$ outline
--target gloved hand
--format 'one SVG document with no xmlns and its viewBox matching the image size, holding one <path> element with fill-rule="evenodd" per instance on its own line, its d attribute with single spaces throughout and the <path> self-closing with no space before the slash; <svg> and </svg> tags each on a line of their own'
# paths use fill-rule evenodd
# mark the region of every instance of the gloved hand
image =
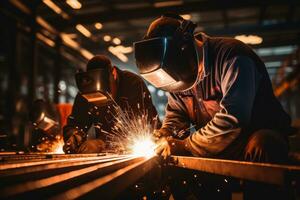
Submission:
<svg viewBox="0 0 300 200">
<path fill-rule="evenodd" d="M 168 131 L 164 129 L 155 129 L 153 133 L 153 134 L 155 141 L 158 141 L 160 138 L 165 137 L 170 137 L 171 135 L 172 134 Z"/>
<path fill-rule="evenodd" d="M 165 159 L 172 154 L 172 155 L 185 154 L 187 151 L 187 147 L 184 140 L 175 139 L 169 136 L 170 137 L 164 137 L 160 138 L 157 142 L 157 146 L 155 150 L 155 152 L 159 155 L 163 156 L 164 160 Z"/>
<path fill-rule="evenodd" d="M 277 163 L 284 162 L 287 160 L 288 150 L 288 145 L 286 141 L 282 135 L 276 131 L 270 130 L 264 129 L 266 130 L 260 130 L 251 135 L 245 148 L 245 153 L 244 158 L 246 161 L 257 162 L 270 162 Z"/>
<path fill-rule="evenodd" d="M 77 153 L 78 149 L 83 142 L 84 142 L 86 138 L 84 133 L 77 130 L 66 140 L 65 141 L 63 149 L 65 153 Z"/>
<path fill-rule="evenodd" d="M 105 145 L 104 141 L 103 141 L 100 139 L 90 139 L 92 140 L 87 140 L 81 144 L 77 152 L 78 153 L 100 153 L 105 149 Z"/>
</svg>

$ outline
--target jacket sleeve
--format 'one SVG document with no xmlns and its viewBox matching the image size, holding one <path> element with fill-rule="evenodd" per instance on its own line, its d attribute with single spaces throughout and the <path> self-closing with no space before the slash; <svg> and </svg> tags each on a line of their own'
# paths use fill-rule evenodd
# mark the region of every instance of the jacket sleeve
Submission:
<svg viewBox="0 0 300 200">
<path fill-rule="evenodd" d="M 153 124 L 154 128 L 157 129 L 161 127 L 161 123 L 158 117 L 158 114 L 156 109 L 154 105 L 153 104 L 152 100 L 151 95 L 144 81 L 141 81 L 140 85 L 142 96 L 141 102 L 142 100 L 143 102 L 144 110 L 148 111 L 147 112 L 149 121 Z"/>
<path fill-rule="evenodd" d="M 251 119 L 251 114 L 254 101 L 258 85 L 260 79 L 260 75 L 257 70 L 253 61 L 249 57 L 243 56 L 239 56 L 231 59 L 223 64 L 221 76 L 221 90 L 223 94 L 223 97 L 219 104 L 221 108 L 209 122 L 203 127 L 192 134 L 185 140 L 186 146 L 194 155 L 201 156 L 210 156 L 218 154 L 226 148 L 241 132 L 242 128 L 247 126 Z"/>
<path fill-rule="evenodd" d="M 166 108 L 166 114 L 163 123 L 162 127 L 160 130 L 161 134 L 165 136 L 176 136 L 181 137 L 190 127 L 190 122 L 189 117 L 188 117 L 186 108 L 183 106 L 184 104 L 180 98 L 176 95 L 172 93 L 169 93 L 168 98 L 168 102 Z"/>
<path fill-rule="evenodd" d="M 89 105 L 81 95 L 77 94 L 77 95 L 74 102 L 71 115 L 69 116 L 67 120 L 67 124 L 63 127 L 63 133 L 65 145 L 64 144 L 64 149 L 65 153 L 76 153 L 76 152 L 81 144 L 86 140 L 86 134 L 92 123 L 90 119 L 89 112 Z"/>
</svg>

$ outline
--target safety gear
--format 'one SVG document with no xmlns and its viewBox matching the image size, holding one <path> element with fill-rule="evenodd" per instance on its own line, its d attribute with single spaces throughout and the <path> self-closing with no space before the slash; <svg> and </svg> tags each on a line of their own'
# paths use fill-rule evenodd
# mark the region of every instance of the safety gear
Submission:
<svg viewBox="0 0 300 200">
<path fill-rule="evenodd" d="M 147 39 L 134 43 L 136 64 L 142 77 L 152 84 L 156 87 L 165 91 L 174 92 L 186 90 L 193 86 L 193 85 L 197 79 L 198 71 L 198 59 L 193 33 L 196 26 L 193 22 L 186 20 L 181 20 L 180 26 L 179 26 L 171 37 L 168 36 L 158 37 Z"/>
<path fill-rule="evenodd" d="M 54 137 L 57 133 L 60 127 L 59 126 L 58 120 L 54 116 L 50 114 L 51 112 L 49 105 L 47 108 L 46 102 L 40 99 L 34 102 L 30 112 L 30 119 L 34 127 L 43 131 Z"/>
<path fill-rule="evenodd" d="M 65 141 L 63 148 L 64 152 L 67 153 L 77 153 L 79 147 L 86 141 L 86 137 L 87 137 L 85 133 L 81 131 L 77 130 L 75 130 L 70 137 L 66 140 Z"/>
<path fill-rule="evenodd" d="M 168 156 L 173 155 L 189 155 L 187 148 L 188 148 L 186 143 L 185 140 L 175 139 L 173 137 L 169 136 L 170 137 L 162 137 L 156 142 L 157 146 L 155 150 L 156 154 L 161 155 L 165 160 Z"/>
<path fill-rule="evenodd" d="M 102 106 L 111 103 L 111 99 L 109 95 L 110 91 L 111 91 L 110 87 L 110 83 L 111 75 L 108 69 L 104 69 L 100 68 L 102 69 L 95 69 L 84 72 L 80 72 L 75 75 L 77 87 L 78 87 L 79 91 L 84 98 L 89 102 L 94 104 L 98 106 Z"/>
</svg>

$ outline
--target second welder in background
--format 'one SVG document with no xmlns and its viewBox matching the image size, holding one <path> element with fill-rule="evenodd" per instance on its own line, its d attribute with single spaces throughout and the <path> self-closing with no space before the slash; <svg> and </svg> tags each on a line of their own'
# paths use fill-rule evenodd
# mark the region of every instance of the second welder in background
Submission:
<svg viewBox="0 0 300 200">
<path fill-rule="evenodd" d="M 67 125 L 63 128 L 64 140 L 65 141 L 64 150 L 67 153 L 98 153 L 104 150 L 109 146 L 107 143 L 107 133 L 111 133 L 114 124 L 114 120 L 111 111 L 112 104 L 113 100 L 119 105 L 122 110 L 132 109 L 132 113 L 139 113 L 141 108 L 147 110 L 149 120 L 157 120 L 157 112 L 154 106 L 153 106 L 150 94 L 143 80 L 137 75 L 128 71 L 118 69 L 116 66 L 113 66 L 109 58 L 103 55 L 97 55 L 88 62 L 86 72 L 76 73 L 76 80 L 79 91 L 75 99 L 71 115 L 68 118 Z M 96 138 L 91 139 L 87 137 L 87 133 L 93 124 L 95 128 Z"/>
</svg>

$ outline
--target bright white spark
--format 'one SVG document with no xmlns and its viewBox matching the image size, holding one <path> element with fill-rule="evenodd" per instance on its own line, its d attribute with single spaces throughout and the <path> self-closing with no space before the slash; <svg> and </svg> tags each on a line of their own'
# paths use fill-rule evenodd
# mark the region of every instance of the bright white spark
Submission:
<svg viewBox="0 0 300 200">
<path fill-rule="evenodd" d="M 142 106 L 136 105 L 140 112 L 136 113 L 131 108 L 126 110 L 122 110 L 120 106 L 118 106 L 115 101 L 112 109 L 116 112 L 112 113 L 115 123 L 111 133 L 108 134 L 108 138 L 111 148 L 116 150 L 120 153 L 129 153 L 136 156 L 150 157 L 155 155 L 155 151 L 156 145 L 153 138 L 152 134 L 154 130 L 155 124 L 150 123 L 158 119 L 150 119 L 147 110 Z"/>
<path fill-rule="evenodd" d="M 155 150 L 156 146 L 155 142 L 154 142 L 152 137 L 146 136 L 145 137 L 141 136 L 143 137 L 138 137 L 134 138 L 133 145 L 129 147 L 133 155 L 147 157 L 147 158 L 151 157 L 155 155 Z"/>
<path fill-rule="evenodd" d="M 52 153 L 55 154 L 64 154 L 63 148 L 64 144 L 63 140 L 59 140 L 55 145 L 54 149 Z"/>
</svg>

